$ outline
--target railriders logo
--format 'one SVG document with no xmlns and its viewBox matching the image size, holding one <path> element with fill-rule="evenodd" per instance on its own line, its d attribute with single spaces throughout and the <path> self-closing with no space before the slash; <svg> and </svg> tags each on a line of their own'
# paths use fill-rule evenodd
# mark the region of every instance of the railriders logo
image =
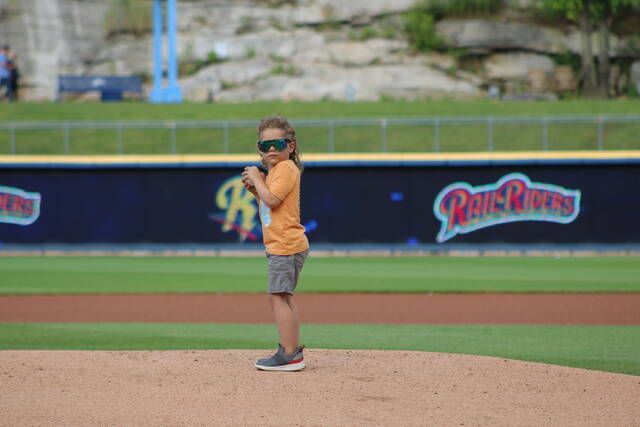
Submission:
<svg viewBox="0 0 640 427">
<path fill-rule="evenodd" d="M 38 218 L 40 213 L 41 194 L 33 192 L 26 192 L 20 189 L 11 187 L 0 186 L 0 223 L 7 223 L 23 225 L 29 225 L 35 222 Z"/>
<path fill-rule="evenodd" d="M 222 223 L 222 232 L 234 232 L 238 234 L 240 242 L 248 239 L 252 241 L 258 240 L 260 233 L 260 228 L 257 219 L 257 214 L 258 210 L 255 199 L 252 194 L 245 189 L 240 176 L 234 176 L 223 183 L 218 190 L 215 198 L 217 207 L 223 211 L 223 214 L 213 214 L 209 217 L 217 222 Z"/>
<path fill-rule="evenodd" d="M 567 224 L 575 220 L 579 213 L 581 192 L 577 190 L 570 190 L 554 185 L 531 182 L 526 175 L 519 173 L 511 173 L 501 178 L 497 183 L 474 187 L 464 182 L 458 182 L 445 187 L 437 196 L 433 207 L 435 216 L 441 221 L 441 228 L 437 236 L 437 242 L 444 242 L 459 234 L 466 234 L 479 229 L 499 224 L 520 221 L 543 221 Z"/>
</svg>

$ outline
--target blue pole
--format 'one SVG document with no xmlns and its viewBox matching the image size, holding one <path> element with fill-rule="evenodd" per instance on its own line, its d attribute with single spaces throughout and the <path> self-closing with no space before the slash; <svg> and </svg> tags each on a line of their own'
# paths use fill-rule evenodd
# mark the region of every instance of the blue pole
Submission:
<svg viewBox="0 0 640 427">
<path fill-rule="evenodd" d="M 181 91 L 177 81 L 178 68 L 176 51 L 177 13 L 176 0 L 167 0 L 167 8 L 168 22 L 167 26 L 168 36 L 168 63 L 169 61 L 168 72 L 169 84 L 167 88 L 165 102 L 182 103 L 182 98 Z"/>
<path fill-rule="evenodd" d="M 154 63 L 153 74 L 153 87 L 150 96 L 150 102 L 155 103 L 159 103 L 163 102 L 163 91 L 163 78 L 162 74 L 163 66 L 162 38 L 163 32 L 162 0 L 153 0 L 153 59 Z"/>
</svg>

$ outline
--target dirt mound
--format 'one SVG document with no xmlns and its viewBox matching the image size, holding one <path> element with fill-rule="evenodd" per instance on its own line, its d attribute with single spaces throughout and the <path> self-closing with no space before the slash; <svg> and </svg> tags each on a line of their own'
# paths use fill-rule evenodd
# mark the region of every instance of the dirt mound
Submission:
<svg viewBox="0 0 640 427">
<path fill-rule="evenodd" d="M 250 350 L 213 351 L 149 351 L 127 352 L 53 351 L 0 351 L 0 381 L 3 391 L 0 401 L 0 425 L 54 424 L 59 425 L 151 425 L 208 424 L 239 425 L 253 424 L 294 425 L 422 425 L 429 424 L 518 425 L 522 424 L 585 425 L 636 425 L 640 419 L 640 377 L 486 357 L 403 351 L 353 351 L 306 349 L 307 370 L 295 373 L 262 372 L 254 369 L 253 361 L 269 352 Z"/>
</svg>

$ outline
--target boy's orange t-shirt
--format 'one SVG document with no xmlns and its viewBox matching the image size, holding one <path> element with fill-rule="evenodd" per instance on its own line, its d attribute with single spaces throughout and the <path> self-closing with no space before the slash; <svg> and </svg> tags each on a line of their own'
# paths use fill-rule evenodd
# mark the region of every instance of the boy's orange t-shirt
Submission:
<svg viewBox="0 0 640 427">
<path fill-rule="evenodd" d="M 267 253 L 275 255 L 290 255 L 305 251 L 310 247 L 305 233 L 305 229 L 300 222 L 300 171 L 293 161 L 287 160 L 278 163 L 270 169 L 266 179 L 266 184 L 270 192 L 282 202 L 279 206 L 272 210 L 260 200 L 260 216 L 262 224 L 263 238 Z"/>
</svg>

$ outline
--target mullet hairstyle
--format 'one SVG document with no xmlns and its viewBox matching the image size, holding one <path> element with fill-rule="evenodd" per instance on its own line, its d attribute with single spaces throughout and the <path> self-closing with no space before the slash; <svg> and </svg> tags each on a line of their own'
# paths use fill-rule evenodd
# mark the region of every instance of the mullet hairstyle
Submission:
<svg viewBox="0 0 640 427">
<path fill-rule="evenodd" d="M 300 171 L 301 173 L 304 168 L 300 155 L 300 151 L 296 137 L 296 133 L 294 128 L 285 117 L 278 115 L 269 116 L 262 119 L 257 129 L 258 133 L 258 139 L 260 139 L 261 132 L 267 129 L 279 129 L 283 131 L 285 138 L 295 142 L 295 150 L 289 155 L 289 159 L 293 161 Z"/>
</svg>

